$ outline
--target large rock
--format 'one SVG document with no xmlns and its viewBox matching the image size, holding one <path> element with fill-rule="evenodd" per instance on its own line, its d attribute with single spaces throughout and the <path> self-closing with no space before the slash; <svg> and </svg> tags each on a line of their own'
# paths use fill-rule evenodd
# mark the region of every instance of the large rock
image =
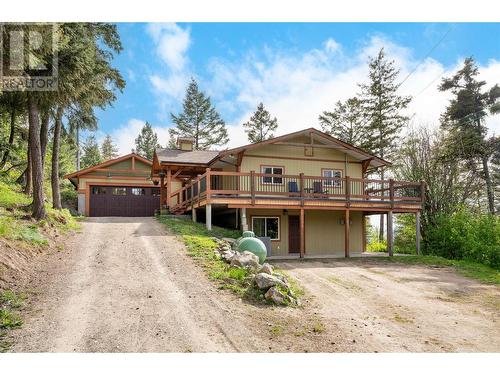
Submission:
<svg viewBox="0 0 500 375">
<path fill-rule="evenodd" d="M 231 263 L 232 259 L 236 256 L 237 252 L 233 250 L 229 249 L 230 250 L 226 250 L 221 253 L 222 258 L 228 263 Z"/>
<path fill-rule="evenodd" d="M 274 286 L 273 286 L 266 292 L 264 296 L 267 300 L 271 301 L 276 304 L 284 304 L 287 300 L 287 296 L 280 291 Z"/>
<path fill-rule="evenodd" d="M 265 273 L 271 275 L 273 275 L 273 268 L 269 263 L 265 263 L 260 267 L 259 272 L 260 273 Z"/>
<path fill-rule="evenodd" d="M 279 285 L 283 287 L 288 289 L 288 286 L 281 280 L 275 276 L 265 273 L 259 273 L 255 276 L 254 280 L 256 284 L 259 289 L 266 290 L 274 286 Z"/>
<path fill-rule="evenodd" d="M 235 254 L 231 261 L 231 265 L 233 266 L 246 268 L 253 269 L 255 270 L 259 268 L 259 258 L 254 254 L 247 251 L 243 251 L 245 252 Z"/>
</svg>

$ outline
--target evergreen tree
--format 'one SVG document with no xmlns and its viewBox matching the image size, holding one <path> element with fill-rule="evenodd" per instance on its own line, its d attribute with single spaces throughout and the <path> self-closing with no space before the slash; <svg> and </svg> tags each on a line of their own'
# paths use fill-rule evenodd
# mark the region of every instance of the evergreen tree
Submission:
<svg viewBox="0 0 500 375">
<path fill-rule="evenodd" d="M 102 160 L 105 161 L 116 158 L 118 155 L 118 149 L 114 143 L 110 135 L 106 135 L 106 136 L 103 141 L 101 147 L 101 152 Z"/>
<path fill-rule="evenodd" d="M 394 65 L 394 61 L 388 61 L 382 48 L 375 58 L 370 58 L 369 65 L 369 83 L 359 85 L 361 89 L 361 100 L 366 123 L 366 142 L 365 146 L 367 150 L 383 158 L 391 158 L 397 149 L 397 142 L 401 130 L 407 123 L 409 118 L 400 112 L 405 110 L 411 100 L 411 97 L 401 96 L 397 93 L 400 84 L 396 83 L 399 72 Z M 383 240 L 384 226 L 384 217 L 382 214 L 380 218 L 379 236 L 381 241 Z M 381 167 L 380 176 L 382 180 L 385 176 L 385 170 Z"/>
<path fill-rule="evenodd" d="M 449 137 L 447 141 L 448 146 L 448 157 L 457 157 L 468 162 L 471 169 L 477 168 L 477 164 L 481 165 L 481 177 L 485 182 L 489 213 L 495 213 L 494 192 L 493 180 L 490 171 L 490 162 L 495 150 L 495 139 L 486 137 L 488 130 L 484 123 L 489 108 L 492 115 L 496 113 L 498 104 L 497 100 L 500 96 L 500 90 L 497 84 L 488 91 L 482 90 L 486 82 L 477 80 L 479 72 L 472 57 L 465 59 L 463 68 L 450 78 L 444 78 L 439 89 L 443 91 L 451 91 L 454 95 L 442 117 L 442 127 L 448 131 Z"/>
<path fill-rule="evenodd" d="M 278 123 L 276 117 L 272 118 L 270 114 L 264 107 L 262 102 L 258 105 L 257 109 L 251 117 L 249 121 L 243 124 L 248 137 L 249 142 L 254 143 L 260 142 L 274 137 L 273 131 L 275 131 L 278 127 Z"/>
<path fill-rule="evenodd" d="M 170 135 L 173 137 L 183 136 L 184 137 L 192 137 L 195 139 L 194 150 L 206 150 L 213 146 L 226 144 L 229 140 L 225 123 L 216 110 L 212 105 L 209 97 L 199 90 L 197 82 L 192 79 L 187 89 L 186 96 L 183 103 L 183 112 L 177 115 L 171 114 L 172 120 L 176 127 L 169 130 Z"/>
<path fill-rule="evenodd" d="M 99 146 L 96 140 L 95 136 L 91 135 L 86 138 L 82 148 L 83 150 L 83 154 L 81 160 L 82 168 L 85 168 L 93 166 L 102 162 Z"/>
<path fill-rule="evenodd" d="M 366 146 L 366 133 L 364 115 L 361 101 L 357 97 L 347 99 L 344 103 L 338 100 L 332 112 L 324 111 L 319 117 L 320 124 L 323 131 L 347 143 L 363 148 Z"/>
<path fill-rule="evenodd" d="M 159 147 L 157 134 L 153 130 L 151 125 L 147 122 L 146 122 L 137 138 L 135 139 L 136 151 L 138 154 L 152 161 L 155 149 Z"/>
</svg>

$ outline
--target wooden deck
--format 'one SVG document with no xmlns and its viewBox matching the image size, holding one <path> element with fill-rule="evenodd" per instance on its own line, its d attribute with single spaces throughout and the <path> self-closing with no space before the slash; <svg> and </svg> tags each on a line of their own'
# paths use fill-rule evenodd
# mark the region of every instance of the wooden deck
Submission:
<svg viewBox="0 0 500 375">
<path fill-rule="evenodd" d="M 339 178 L 316 176 L 267 174 L 251 172 L 234 172 L 214 171 L 207 169 L 205 173 L 194 179 L 183 187 L 169 194 L 161 194 L 164 199 L 163 203 L 170 202 L 170 211 L 180 213 L 209 204 L 226 205 L 230 208 L 259 208 L 296 209 L 369 211 L 378 212 L 418 212 L 422 208 L 424 193 L 424 184 L 420 182 L 366 179 L 345 177 Z"/>
</svg>

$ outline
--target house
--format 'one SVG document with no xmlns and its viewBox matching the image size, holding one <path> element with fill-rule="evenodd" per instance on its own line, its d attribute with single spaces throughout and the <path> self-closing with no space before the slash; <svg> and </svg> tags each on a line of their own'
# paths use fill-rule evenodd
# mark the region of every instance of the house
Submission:
<svg viewBox="0 0 500 375">
<path fill-rule="evenodd" d="M 153 216 L 160 207 L 160 188 L 156 186 L 160 180 L 151 178 L 151 170 L 152 162 L 134 153 L 101 163 L 91 167 L 80 170 L 65 176 L 75 187 L 78 193 L 78 211 L 81 215 L 92 216 Z"/>
<path fill-rule="evenodd" d="M 420 245 L 419 224 L 423 198 L 424 184 L 419 182 L 367 179 L 367 174 L 379 168 L 390 166 L 389 162 L 313 128 L 309 128 L 261 142 L 222 151 L 207 151 L 193 150 L 194 138 L 178 138 L 177 149 L 157 149 L 154 154 L 151 176 L 159 179 L 161 208 L 177 214 L 191 214 L 193 221 L 204 221 L 210 231 L 213 223 L 254 231 L 256 235 L 270 239 L 270 254 L 273 258 L 352 256 L 360 254 L 365 248 L 365 217 L 374 214 L 388 214 L 389 249 L 392 254 L 392 213 L 415 213 L 417 220 L 417 252 Z"/>
</svg>

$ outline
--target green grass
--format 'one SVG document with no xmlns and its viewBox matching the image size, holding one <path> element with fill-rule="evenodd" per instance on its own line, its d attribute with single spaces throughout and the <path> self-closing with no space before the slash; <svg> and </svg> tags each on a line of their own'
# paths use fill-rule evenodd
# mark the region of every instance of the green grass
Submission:
<svg viewBox="0 0 500 375">
<path fill-rule="evenodd" d="M 262 292 L 258 290 L 252 281 L 253 277 L 252 273 L 245 269 L 232 267 L 215 254 L 216 244 L 212 237 L 223 238 L 221 237 L 233 238 L 237 238 L 242 234 L 238 231 L 213 226 L 212 231 L 207 231 L 204 224 L 195 223 L 188 219 L 182 217 L 170 216 L 158 216 L 157 219 L 162 223 L 166 225 L 171 232 L 181 237 L 188 250 L 188 255 L 192 257 L 206 272 L 210 280 L 217 282 L 220 289 L 226 289 L 231 290 L 244 299 L 254 302 L 269 303 L 261 297 Z M 292 291 L 296 297 L 301 296 L 304 292 L 291 280 L 290 282 Z"/>
<path fill-rule="evenodd" d="M 80 226 L 67 209 L 55 210 L 47 204 L 46 207 L 47 215 L 46 219 L 36 222 L 30 219 L 30 207 L 31 199 L 20 191 L 19 185 L 4 180 L 0 182 L 0 237 L 10 240 L 20 241 L 27 244 L 37 246 L 46 246 L 48 243 L 48 239 L 43 233 L 44 229 L 52 228 L 60 232 L 65 232 L 76 229 Z"/>
<path fill-rule="evenodd" d="M 372 258 L 383 261 L 410 264 L 418 264 L 439 267 L 451 267 L 458 271 L 462 275 L 485 282 L 500 285 L 500 271 L 494 269 L 488 266 L 475 262 L 464 260 L 452 260 L 437 256 L 402 256 L 398 257 Z"/>
<path fill-rule="evenodd" d="M 16 328 L 21 326 L 23 322 L 16 310 L 20 309 L 23 305 L 23 302 L 25 298 L 24 294 L 20 293 L 19 294 L 9 290 L 0 292 L 0 329 Z"/>
</svg>

